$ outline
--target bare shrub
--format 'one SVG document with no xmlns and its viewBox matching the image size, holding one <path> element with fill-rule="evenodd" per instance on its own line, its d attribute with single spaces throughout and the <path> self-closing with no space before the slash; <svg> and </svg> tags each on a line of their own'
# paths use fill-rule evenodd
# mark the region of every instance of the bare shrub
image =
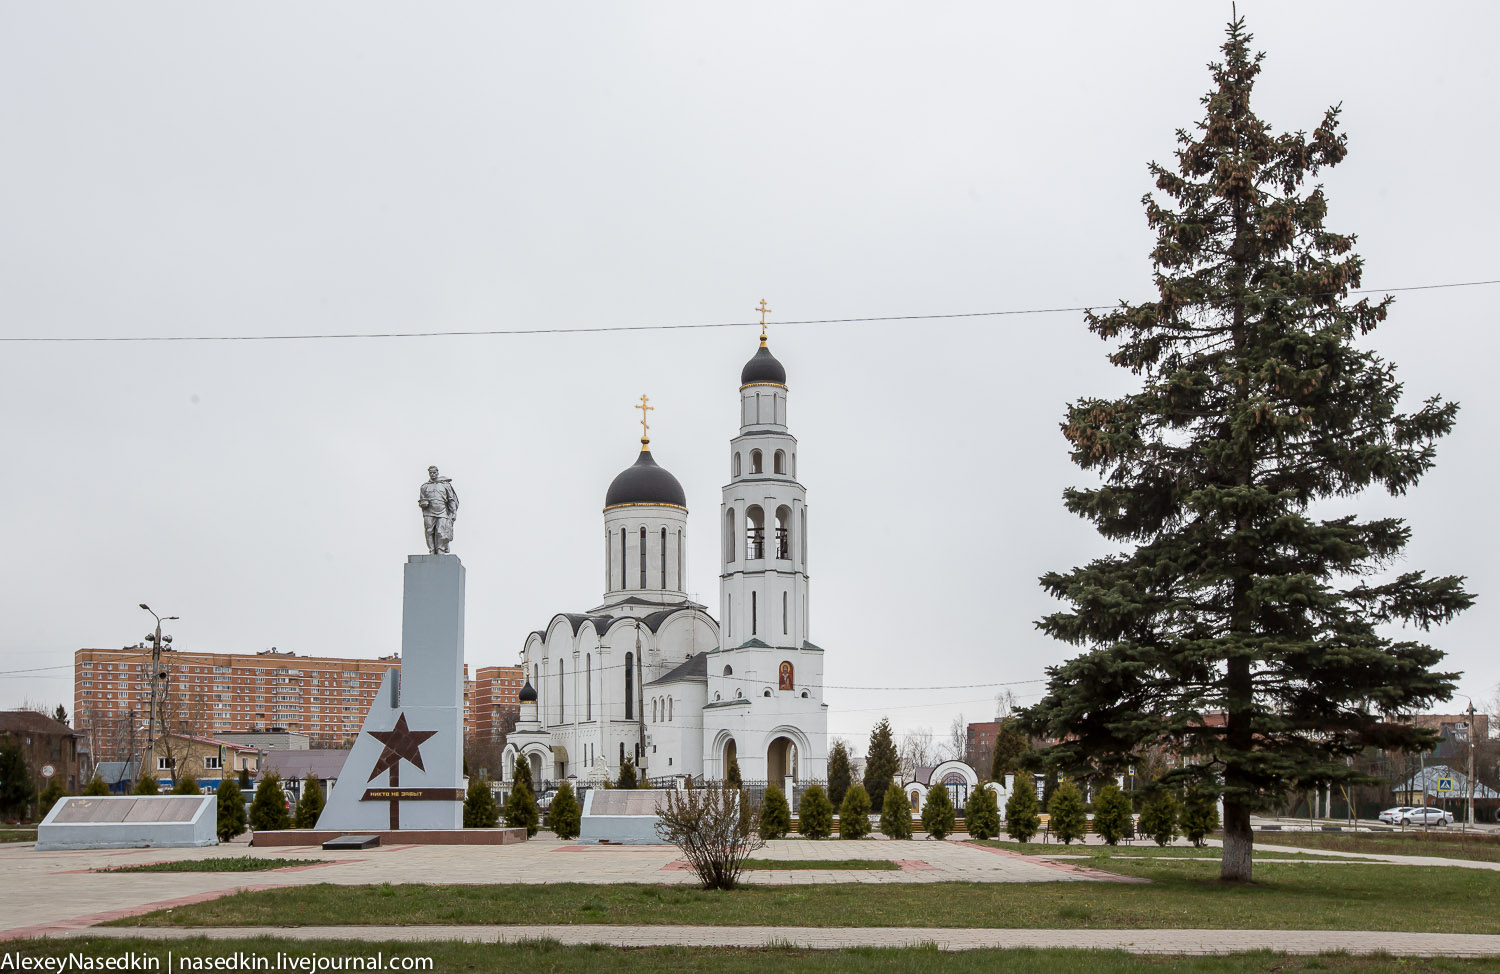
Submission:
<svg viewBox="0 0 1500 974">
<path fill-rule="evenodd" d="M 740 803 L 746 800 L 738 789 L 711 782 L 700 788 L 670 791 L 658 805 L 658 834 L 666 841 L 678 846 L 696 873 L 704 889 L 734 889 L 746 858 L 765 844 L 759 834 L 759 808 L 752 807 L 743 815 Z"/>
</svg>

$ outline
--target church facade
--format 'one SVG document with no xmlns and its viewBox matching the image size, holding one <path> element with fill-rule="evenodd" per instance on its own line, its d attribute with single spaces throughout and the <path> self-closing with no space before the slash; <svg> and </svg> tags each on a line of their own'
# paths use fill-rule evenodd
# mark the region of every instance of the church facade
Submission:
<svg viewBox="0 0 1500 974">
<path fill-rule="evenodd" d="M 687 502 L 681 483 L 655 461 L 646 435 L 637 458 L 608 487 L 603 512 L 604 599 L 587 612 L 558 613 L 544 629 L 529 633 L 522 654 L 521 714 L 503 755 L 503 779 L 510 782 L 517 761 L 527 761 L 533 780 L 613 780 L 628 759 L 643 777 L 721 780 L 734 761 L 743 780 L 777 783 L 826 779 L 827 706 L 823 698 L 823 650 L 809 641 L 808 543 L 805 489 L 796 478 L 797 443 L 788 426 L 786 370 L 770 351 L 763 331 L 759 349 L 741 371 L 739 433 L 730 440 L 730 471 L 716 524 L 720 537 L 720 619 L 686 596 Z"/>
</svg>

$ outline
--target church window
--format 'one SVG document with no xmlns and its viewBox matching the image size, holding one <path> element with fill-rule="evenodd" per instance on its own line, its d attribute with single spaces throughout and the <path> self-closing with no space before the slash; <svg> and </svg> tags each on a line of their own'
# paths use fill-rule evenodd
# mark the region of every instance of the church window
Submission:
<svg viewBox="0 0 1500 974">
<path fill-rule="evenodd" d="M 790 471 L 790 475 L 794 480 L 796 477 L 796 456 L 794 451 L 791 455 Z"/>
<path fill-rule="evenodd" d="M 565 699 L 565 661 L 559 658 L 557 677 L 558 681 L 557 686 L 557 720 L 560 724 L 566 719 L 564 707 Z"/>
<path fill-rule="evenodd" d="M 627 560 L 626 529 L 622 527 L 620 530 L 620 565 L 621 569 L 620 580 L 620 589 L 626 588 L 628 583 L 628 564 Z"/>
<path fill-rule="evenodd" d="M 737 689 L 735 693 L 736 699 L 743 699 L 743 689 Z"/>
<path fill-rule="evenodd" d="M 791 521 L 791 510 L 784 505 L 776 509 L 775 544 L 775 558 L 786 560 L 791 559 L 790 531 Z"/>
<path fill-rule="evenodd" d="M 762 692 L 764 697 L 768 698 L 772 696 L 772 692 L 770 689 L 766 689 Z"/>
<path fill-rule="evenodd" d="M 619 763 L 622 768 L 625 760 L 624 742 L 620 740 L 619 745 Z"/>
<path fill-rule="evenodd" d="M 736 451 L 733 456 L 732 463 L 732 476 L 736 478 L 740 477 L 742 473 L 742 462 L 740 453 Z"/>
<path fill-rule="evenodd" d="M 763 473 L 763 465 L 762 452 L 757 449 L 750 452 L 750 474 L 759 474 Z"/>
<path fill-rule="evenodd" d="M 626 652 L 624 662 L 624 671 L 625 720 L 634 720 L 634 662 L 632 653 Z"/>
<path fill-rule="evenodd" d="M 684 570 L 683 545 L 683 532 L 679 529 L 676 533 L 676 562 L 678 575 L 679 589 L 685 588 Z"/>
<path fill-rule="evenodd" d="M 799 536 L 800 560 L 802 567 L 805 571 L 807 563 L 807 535 L 806 512 L 805 508 L 799 512 Z"/>
<path fill-rule="evenodd" d="M 667 587 L 668 567 L 667 562 L 667 528 L 661 528 L 660 535 L 661 587 L 665 590 Z"/>
<path fill-rule="evenodd" d="M 786 474 L 786 456 L 785 452 L 781 450 L 777 450 L 774 455 L 773 470 L 775 474 L 782 475 Z"/>
<path fill-rule="evenodd" d="M 673 720 L 673 698 L 669 697 L 667 700 L 667 721 L 670 722 Z"/>
<path fill-rule="evenodd" d="M 758 631 L 757 627 L 758 619 L 758 592 L 751 591 L 751 636 L 756 635 Z"/>
<path fill-rule="evenodd" d="M 789 630 L 788 623 L 788 593 L 783 592 L 782 604 L 783 630 L 784 635 L 788 634 Z"/>
<path fill-rule="evenodd" d="M 646 529 L 643 525 L 640 530 L 640 545 L 639 558 L 640 562 L 639 581 L 639 587 L 644 590 L 647 586 L 647 534 Z"/>
<path fill-rule="evenodd" d="M 586 679 L 585 684 L 586 706 L 586 720 L 592 720 L 592 677 L 591 654 L 586 654 Z"/>
<path fill-rule="evenodd" d="M 656 723 L 659 722 L 659 701 L 655 698 L 653 698 L 652 705 L 652 723 Z"/>
<path fill-rule="evenodd" d="M 723 676 L 727 678 L 733 676 L 733 671 L 731 666 L 726 665 L 723 670 Z"/>
<path fill-rule="evenodd" d="M 726 564 L 731 564 L 736 561 L 737 539 L 736 512 L 734 508 L 729 508 L 726 512 L 725 537 L 724 541 L 725 559 Z"/>
<path fill-rule="evenodd" d="M 764 514 L 762 508 L 757 505 L 752 505 L 746 509 L 746 523 L 745 527 L 747 548 L 746 557 L 750 560 L 756 560 L 765 558 L 765 535 Z"/>
</svg>

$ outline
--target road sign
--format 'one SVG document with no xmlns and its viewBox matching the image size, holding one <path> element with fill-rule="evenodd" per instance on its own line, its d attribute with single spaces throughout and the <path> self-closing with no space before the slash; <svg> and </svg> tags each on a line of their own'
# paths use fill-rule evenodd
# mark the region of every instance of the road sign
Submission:
<svg viewBox="0 0 1500 974">
<path fill-rule="evenodd" d="M 1440 793 L 1447 792 L 1456 792 L 1455 781 L 1454 777 L 1438 777 L 1437 782 L 1436 791 Z"/>
<path fill-rule="evenodd" d="M 41 769 L 41 773 L 44 778 L 52 778 L 56 772 L 54 766 L 50 764 L 44 764 Z"/>
</svg>

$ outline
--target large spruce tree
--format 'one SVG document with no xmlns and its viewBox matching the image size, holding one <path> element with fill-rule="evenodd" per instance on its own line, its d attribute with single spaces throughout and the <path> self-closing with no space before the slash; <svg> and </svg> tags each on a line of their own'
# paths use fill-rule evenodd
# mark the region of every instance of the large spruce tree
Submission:
<svg viewBox="0 0 1500 974">
<path fill-rule="evenodd" d="M 1263 56 L 1250 54 L 1251 35 L 1233 21 L 1195 132 L 1179 131 L 1176 167 L 1151 166 L 1157 192 L 1145 197 L 1158 299 L 1087 317 L 1091 330 L 1117 345 L 1109 359 L 1140 377 L 1139 390 L 1117 399 L 1084 399 L 1070 405 L 1063 430 L 1078 466 L 1101 474 L 1102 487 L 1066 491 L 1066 508 L 1092 521 L 1103 536 L 1135 547 L 1068 572 L 1043 576 L 1045 589 L 1071 606 L 1037 623 L 1046 633 L 1089 650 L 1050 672 L 1050 690 L 1026 716 L 1032 732 L 1061 742 L 1049 750 L 1052 767 L 1113 773 L 1154 745 L 1182 756 L 1169 778 L 1222 794 L 1224 801 L 1223 879 L 1251 879 L 1251 813 L 1290 791 L 1357 778 L 1344 760 L 1365 746 L 1412 747 L 1425 735 L 1394 717 L 1448 697 L 1454 675 L 1432 671 L 1444 654 L 1412 638 L 1389 638 L 1378 627 L 1397 622 L 1425 630 L 1471 604 L 1460 578 L 1388 571 L 1410 537 L 1402 521 L 1319 511 L 1315 505 L 1375 486 L 1400 495 L 1434 464 L 1434 441 L 1451 429 L 1458 406 L 1433 398 L 1404 413 L 1393 368 L 1361 342 L 1387 315 L 1391 300 L 1352 299 L 1363 270 L 1352 237 L 1324 227 L 1327 199 L 1311 178 L 1346 157 L 1334 107 L 1310 133 L 1276 134 L 1251 111 L 1250 96 Z"/>
</svg>

